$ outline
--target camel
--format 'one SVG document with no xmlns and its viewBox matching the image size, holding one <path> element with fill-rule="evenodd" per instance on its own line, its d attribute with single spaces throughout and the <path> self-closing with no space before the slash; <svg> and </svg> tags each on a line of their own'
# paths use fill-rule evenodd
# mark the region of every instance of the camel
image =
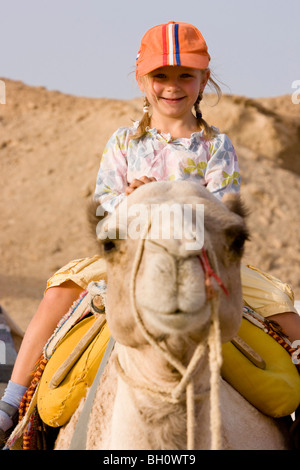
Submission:
<svg viewBox="0 0 300 470">
<path fill-rule="evenodd" d="M 240 267 L 244 243 L 248 237 L 245 211 L 238 195 L 230 194 L 219 201 L 203 187 L 186 181 L 176 182 L 153 182 L 137 189 L 119 205 L 114 214 L 102 218 L 97 227 L 100 250 L 107 263 L 106 315 L 110 331 L 116 343 L 99 383 L 89 418 L 86 449 L 127 450 L 133 449 L 160 450 L 210 449 L 265 450 L 277 450 L 290 448 L 285 433 L 276 420 L 262 414 L 220 377 L 221 345 L 235 336 L 239 328 L 242 315 L 242 303 Z M 54 449 L 69 449 L 75 427 L 84 404 L 84 398 L 70 420 L 59 432 Z M 148 216 L 142 224 L 139 214 L 140 206 Z M 166 216 L 167 212 L 160 211 L 161 207 L 169 208 L 170 217 Z M 124 230 L 131 228 L 131 236 L 124 235 Z"/>
</svg>

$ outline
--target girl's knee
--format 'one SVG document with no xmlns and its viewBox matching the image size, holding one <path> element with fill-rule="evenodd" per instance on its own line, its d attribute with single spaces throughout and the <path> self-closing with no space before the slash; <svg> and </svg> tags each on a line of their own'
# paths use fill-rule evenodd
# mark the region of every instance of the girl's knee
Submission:
<svg viewBox="0 0 300 470">
<path fill-rule="evenodd" d="M 67 281 L 59 286 L 51 287 L 47 289 L 41 302 L 38 310 L 40 314 L 47 317 L 48 315 L 57 319 L 58 319 L 64 315 L 78 298 L 83 291 L 83 289 L 72 281 Z"/>
<path fill-rule="evenodd" d="M 83 291 L 83 289 L 78 285 L 72 281 L 68 280 L 58 286 L 50 287 L 46 290 L 44 297 L 46 299 L 51 301 L 54 300 L 60 300 L 64 298 L 68 299 L 72 299 L 76 300 L 76 299 Z"/>
</svg>

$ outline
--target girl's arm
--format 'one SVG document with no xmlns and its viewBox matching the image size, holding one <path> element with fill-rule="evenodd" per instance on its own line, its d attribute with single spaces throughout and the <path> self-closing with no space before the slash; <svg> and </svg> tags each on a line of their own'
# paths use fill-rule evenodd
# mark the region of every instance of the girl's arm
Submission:
<svg viewBox="0 0 300 470">
<path fill-rule="evenodd" d="M 128 144 L 126 137 L 127 137 L 126 128 L 123 131 L 117 130 L 108 141 L 100 161 L 100 167 L 97 175 L 94 199 L 101 204 L 105 211 L 112 212 L 117 205 L 125 198 L 125 192 L 128 185 L 127 180 L 127 169 L 126 148 Z"/>
<path fill-rule="evenodd" d="M 133 192 L 137 188 L 142 185 L 157 180 L 153 177 L 142 176 L 138 179 L 134 179 L 128 186 L 127 175 L 128 165 L 126 155 L 129 143 L 128 132 L 128 128 L 122 128 L 117 130 L 109 140 L 103 153 L 101 160 L 96 182 L 96 187 L 94 195 L 94 199 L 101 204 L 102 208 L 108 212 L 112 212 L 117 205 L 127 196 Z"/>
<path fill-rule="evenodd" d="M 222 199 L 225 193 L 232 192 L 240 192 L 240 174 L 236 152 L 228 136 L 224 134 L 218 134 L 216 138 L 211 142 L 210 153 L 211 157 L 208 163 L 205 174 L 206 185 L 207 189 L 215 195 L 218 199 Z"/>
</svg>

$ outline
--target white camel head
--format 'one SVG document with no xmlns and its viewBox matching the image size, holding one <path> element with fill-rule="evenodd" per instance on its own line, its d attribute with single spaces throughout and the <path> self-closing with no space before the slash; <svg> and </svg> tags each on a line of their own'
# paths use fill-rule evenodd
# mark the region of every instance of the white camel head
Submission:
<svg viewBox="0 0 300 470">
<path fill-rule="evenodd" d="M 144 345 L 145 339 L 134 317 L 129 292 L 134 289 L 133 298 L 143 323 L 152 336 L 158 339 L 184 334 L 198 343 L 207 331 L 210 321 L 210 296 L 219 294 L 219 311 L 222 341 L 227 341 L 233 337 L 239 329 L 242 309 L 242 302 L 240 276 L 240 263 L 244 243 L 248 236 L 243 209 L 238 195 L 227 195 L 221 203 L 204 188 L 187 182 L 158 182 L 145 185 L 138 189 L 122 202 L 113 214 L 103 219 L 97 229 L 101 252 L 107 263 L 108 290 L 106 307 L 108 323 L 112 334 L 118 342 L 133 347 Z"/>
</svg>

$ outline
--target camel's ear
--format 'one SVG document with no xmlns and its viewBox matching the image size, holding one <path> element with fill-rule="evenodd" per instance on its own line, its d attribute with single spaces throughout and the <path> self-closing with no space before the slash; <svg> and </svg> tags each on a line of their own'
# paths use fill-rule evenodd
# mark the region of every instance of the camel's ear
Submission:
<svg viewBox="0 0 300 470">
<path fill-rule="evenodd" d="M 98 202 L 93 199 L 89 201 L 87 211 L 88 223 L 89 221 L 90 228 L 94 237 L 96 238 L 96 231 L 98 223 L 109 213 L 105 211 L 104 210 Z"/>
<path fill-rule="evenodd" d="M 229 210 L 234 213 L 240 216 L 244 221 L 244 223 L 239 223 L 228 226 L 225 231 L 229 252 L 235 257 L 241 258 L 243 254 L 245 242 L 250 239 L 249 232 L 246 225 L 245 220 L 248 214 L 247 210 L 241 199 L 240 195 L 233 193 L 229 193 L 223 197 L 222 201 Z"/>
<path fill-rule="evenodd" d="M 228 193 L 223 196 L 222 201 L 229 210 L 237 214 L 243 218 L 246 218 L 248 215 L 248 211 L 246 207 L 242 201 L 240 195 L 235 193 Z"/>
</svg>

